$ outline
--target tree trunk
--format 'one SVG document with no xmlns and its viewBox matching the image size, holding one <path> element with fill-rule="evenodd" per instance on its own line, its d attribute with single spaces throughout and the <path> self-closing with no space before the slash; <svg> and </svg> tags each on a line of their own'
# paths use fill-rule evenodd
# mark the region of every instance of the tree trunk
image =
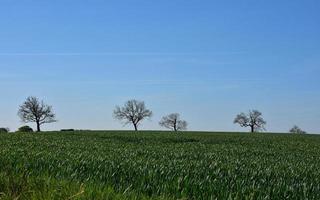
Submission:
<svg viewBox="0 0 320 200">
<path fill-rule="evenodd" d="M 42 131 L 40 129 L 40 122 L 36 122 L 37 124 L 37 132 L 38 132 Z"/>
<path fill-rule="evenodd" d="M 134 124 L 135 131 L 138 131 L 137 126 L 137 124 Z"/>
<path fill-rule="evenodd" d="M 254 133 L 254 126 L 251 126 L 251 133 Z"/>
</svg>

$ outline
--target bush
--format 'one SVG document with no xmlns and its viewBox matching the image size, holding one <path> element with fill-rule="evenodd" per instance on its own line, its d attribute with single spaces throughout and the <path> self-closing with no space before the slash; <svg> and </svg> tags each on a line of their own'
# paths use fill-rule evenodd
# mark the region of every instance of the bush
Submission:
<svg viewBox="0 0 320 200">
<path fill-rule="evenodd" d="M 9 129 L 7 128 L 0 128 L 0 133 L 8 133 L 9 131 Z"/>
<path fill-rule="evenodd" d="M 62 129 L 59 131 L 64 132 L 72 132 L 76 130 L 72 129 Z"/>
<path fill-rule="evenodd" d="M 27 126 L 23 126 L 19 128 L 18 131 L 19 132 L 24 132 L 28 133 L 29 132 L 33 132 L 33 129 L 31 127 Z"/>
</svg>

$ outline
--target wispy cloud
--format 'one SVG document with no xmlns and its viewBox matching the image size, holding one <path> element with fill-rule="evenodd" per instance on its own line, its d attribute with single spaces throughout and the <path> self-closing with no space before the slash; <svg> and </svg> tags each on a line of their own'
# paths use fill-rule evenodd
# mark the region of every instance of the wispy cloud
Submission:
<svg viewBox="0 0 320 200">
<path fill-rule="evenodd" d="M 56 53 L 42 52 L 29 53 L 25 52 L 9 53 L 0 53 L 0 56 L 172 56 L 197 55 L 228 55 L 239 54 L 243 54 L 246 52 L 238 51 L 231 51 L 229 52 L 81 52 L 54 52 Z"/>
</svg>

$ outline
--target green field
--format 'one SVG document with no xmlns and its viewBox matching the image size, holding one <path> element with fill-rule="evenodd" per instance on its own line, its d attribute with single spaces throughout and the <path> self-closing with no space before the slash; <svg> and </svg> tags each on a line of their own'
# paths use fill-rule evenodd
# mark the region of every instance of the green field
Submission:
<svg viewBox="0 0 320 200">
<path fill-rule="evenodd" d="M 225 133 L 196 133 L 189 132 L 177 134 L 166 132 L 91 132 L 58 132 L 25 134 L 21 133 L 0 134 L 0 199 L 320 199 L 320 136 L 308 135 Z"/>
</svg>

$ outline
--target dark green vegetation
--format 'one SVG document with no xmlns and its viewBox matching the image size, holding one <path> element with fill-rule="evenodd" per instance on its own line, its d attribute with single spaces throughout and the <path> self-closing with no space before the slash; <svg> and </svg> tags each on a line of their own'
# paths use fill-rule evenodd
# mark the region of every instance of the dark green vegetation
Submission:
<svg viewBox="0 0 320 200">
<path fill-rule="evenodd" d="M 167 132 L 76 132 L 28 133 L 22 133 L 0 134 L 0 199 L 148 199 L 320 199 L 320 136 L 311 135 L 259 134 L 203 133 L 186 133 L 174 134 Z"/>
<path fill-rule="evenodd" d="M 27 126 L 23 126 L 19 128 L 18 131 L 18 132 L 22 132 L 27 133 L 33 132 L 33 129 L 31 127 Z"/>
<path fill-rule="evenodd" d="M 9 131 L 9 129 L 7 128 L 0 128 L 0 133 L 8 133 Z"/>
</svg>

